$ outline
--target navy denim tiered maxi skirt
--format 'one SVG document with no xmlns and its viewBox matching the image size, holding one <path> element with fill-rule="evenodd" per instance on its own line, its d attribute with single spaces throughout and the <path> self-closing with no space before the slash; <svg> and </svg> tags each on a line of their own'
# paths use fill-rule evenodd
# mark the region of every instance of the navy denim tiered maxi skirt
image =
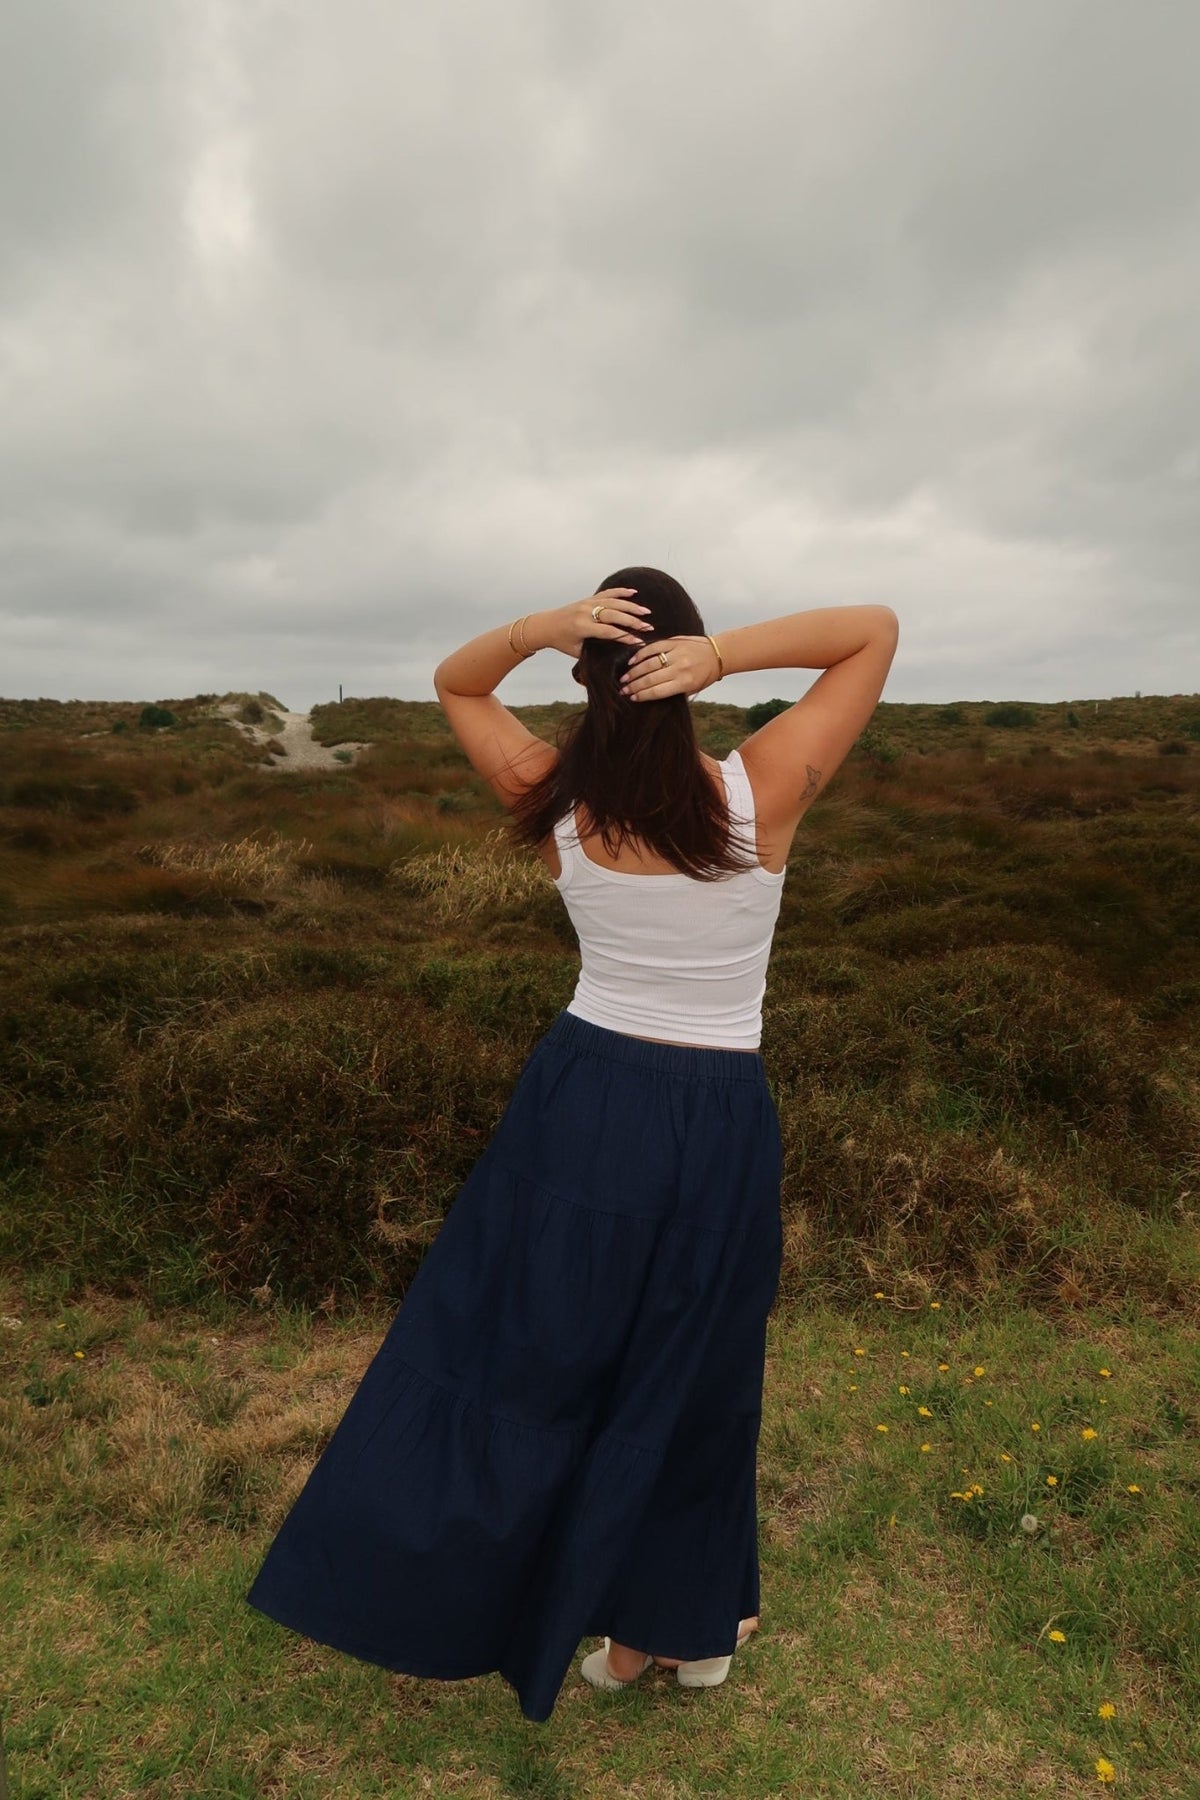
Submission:
<svg viewBox="0 0 1200 1800">
<path fill-rule="evenodd" d="M 740 1619 L 760 1612 L 756 1476 L 767 1323 L 781 1264 L 779 1121 L 759 1054 L 658 1044 L 597 1026 L 563 1010 L 531 1051 L 495 1133 L 461 1188 L 346 1411 L 269 1547 L 246 1601 L 282 1625 L 362 1660 L 417 1676 L 456 1680 L 499 1670 L 530 1720 L 548 1720 L 581 1639 L 604 1636 L 668 1658 L 701 1659 L 732 1652 Z"/>
</svg>

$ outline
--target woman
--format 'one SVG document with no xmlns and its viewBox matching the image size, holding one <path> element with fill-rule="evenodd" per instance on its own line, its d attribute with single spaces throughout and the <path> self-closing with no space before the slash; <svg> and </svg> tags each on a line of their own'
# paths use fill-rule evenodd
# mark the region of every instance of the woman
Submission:
<svg viewBox="0 0 1200 1800">
<path fill-rule="evenodd" d="M 580 1638 L 605 1638 L 580 1664 L 593 1686 L 622 1687 L 656 1664 L 691 1686 L 716 1685 L 759 1618 L 755 1468 L 768 1318 L 781 1260 L 779 1124 L 759 1048 L 765 974 L 793 832 L 873 714 L 895 651 L 898 624 L 887 606 L 817 609 L 709 635 L 691 598 L 670 575 L 640 566 L 612 574 L 590 599 L 530 615 L 474 638 L 438 666 L 434 686 L 460 745 L 510 813 L 514 837 L 543 856 L 577 930 L 583 963 L 573 997 L 530 1053 L 492 1140 L 468 1176 L 348 1408 L 271 1546 L 246 1599 L 283 1625 L 388 1669 L 447 1680 L 500 1671 L 532 1721 L 549 1718 Z M 721 761 L 699 753 L 687 700 L 734 671 L 823 668 L 808 692 Z M 571 657 L 588 701 L 553 747 L 528 731 L 493 695 L 516 663 L 549 648 Z"/>
</svg>

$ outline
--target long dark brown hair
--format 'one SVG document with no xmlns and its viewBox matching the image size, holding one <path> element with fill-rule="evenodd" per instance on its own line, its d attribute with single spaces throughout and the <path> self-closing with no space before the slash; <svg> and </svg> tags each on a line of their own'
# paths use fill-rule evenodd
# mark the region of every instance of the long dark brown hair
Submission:
<svg viewBox="0 0 1200 1800">
<path fill-rule="evenodd" d="M 736 847 L 723 794 L 716 789 L 700 757 L 687 696 L 680 694 L 653 701 L 632 701 L 620 692 L 619 681 L 637 646 L 614 639 L 585 638 L 572 673 L 587 689 L 587 708 L 563 721 L 556 735 L 559 759 L 509 807 L 512 841 L 535 849 L 550 835 L 556 822 L 580 806 L 585 837 L 597 832 L 610 856 L 616 857 L 625 840 L 638 839 L 681 872 L 706 881 L 749 868 L 758 860 L 754 845 Z M 623 568 L 606 577 L 594 592 L 620 587 L 637 588 L 636 601 L 650 608 L 651 631 L 643 634 L 645 641 L 705 633 L 698 607 L 680 583 L 660 570 L 641 566 Z"/>
</svg>

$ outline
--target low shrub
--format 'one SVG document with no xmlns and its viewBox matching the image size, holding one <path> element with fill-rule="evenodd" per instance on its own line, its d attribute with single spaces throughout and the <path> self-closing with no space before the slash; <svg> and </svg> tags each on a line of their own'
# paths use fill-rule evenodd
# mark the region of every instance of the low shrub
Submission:
<svg viewBox="0 0 1200 1800">
<path fill-rule="evenodd" d="M 145 730 L 153 730 L 169 728 L 175 726 L 177 722 L 176 715 L 168 709 L 156 704 L 148 704 L 141 709 L 138 722 L 139 728 Z"/>
<path fill-rule="evenodd" d="M 772 719 L 780 714 L 789 710 L 793 702 L 777 698 L 753 704 L 744 710 L 744 726 L 747 733 L 755 732 Z"/>
</svg>

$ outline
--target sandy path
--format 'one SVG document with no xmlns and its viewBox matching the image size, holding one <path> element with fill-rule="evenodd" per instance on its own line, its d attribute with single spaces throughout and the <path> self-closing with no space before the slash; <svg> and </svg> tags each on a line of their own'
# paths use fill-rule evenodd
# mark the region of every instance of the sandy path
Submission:
<svg viewBox="0 0 1200 1800">
<path fill-rule="evenodd" d="M 265 708 L 283 721 L 282 728 L 277 734 L 266 726 L 255 726 L 241 722 L 234 716 L 238 710 L 238 703 L 225 703 L 218 709 L 239 730 L 260 745 L 276 739 L 283 745 L 286 755 L 272 757 L 269 767 L 279 770 L 335 769 L 347 766 L 346 759 L 334 753 L 350 752 L 350 761 L 355 758 L 358 752 L 369 747 L 368 743 L 348 742 L 332 747 L 321 745 L 314 738 L 309 714 Z"/>
</svg>

